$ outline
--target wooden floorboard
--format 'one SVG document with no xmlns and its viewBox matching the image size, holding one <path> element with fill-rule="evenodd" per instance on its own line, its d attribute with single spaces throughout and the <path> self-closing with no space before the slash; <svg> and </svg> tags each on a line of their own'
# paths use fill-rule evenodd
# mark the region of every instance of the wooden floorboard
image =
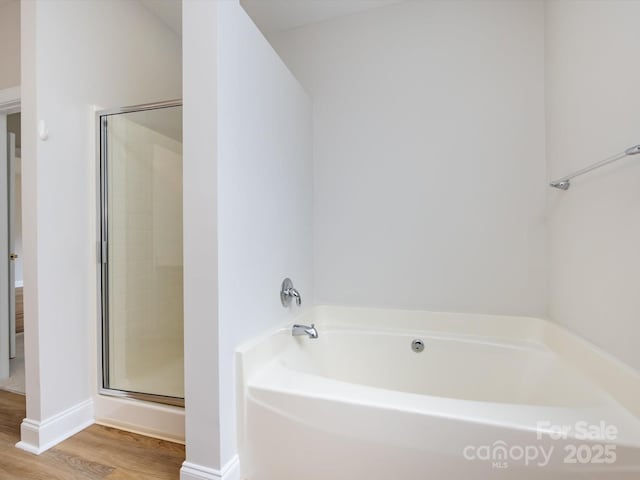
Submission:
<svg viewBox="0 0 640 480">
<path fill-rule="evenodd" d="M 24 318 L 23 295 L 23 287 L 19 287 L 15 289 L 15 300 L 16 322 L 16 333 L 20 333 L 24 331 Z"/>
<path fill-rule="evenodd" d="M 19 440 L 19 426 L 25 415 L 25 397 L 0 390 L 0 480 L 98 480 L 102 479 L 115 480 L 171 480 L 179 478 L 179 470 L 184 458 L 184 446 L 97 425 L 88 428 L 37 457 L 14 447 Z"/>
</svg>

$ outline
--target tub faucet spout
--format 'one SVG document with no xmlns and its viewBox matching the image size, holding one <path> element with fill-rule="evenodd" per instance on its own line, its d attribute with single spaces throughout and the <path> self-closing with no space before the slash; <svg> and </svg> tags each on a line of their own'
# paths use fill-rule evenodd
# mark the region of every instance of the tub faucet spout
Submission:
<svg viewBox="0 0 640 480">
<path fill-rule="evenodd" d="M 318 332 L 313 323 L 311 326 L 304 325 L 294 324 L 292 330 L 292 336 L 298 336 L 307 335 L 311 339 L 318 339 Z"/>
</svg>

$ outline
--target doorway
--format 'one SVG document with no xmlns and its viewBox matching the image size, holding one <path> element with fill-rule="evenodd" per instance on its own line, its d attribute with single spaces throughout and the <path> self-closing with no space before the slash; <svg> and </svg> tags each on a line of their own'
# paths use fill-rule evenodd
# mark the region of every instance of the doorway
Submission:
<svg viewBox="0 0 640 480">
<path fill-rule="evenodd" d="M 0 389 L 25 395 L 24 326 L 22 261 L 21 208 L 21 117 L 19 110 L 19 99 L 0 109 L 0 134 L 3 138 L 0 142 L 0 198 L 0 280 Z"/>
<path fill-rule="evenodd" d="M 102 352 L 102 378 L 100 394 L 122 396 L 179 406 L 184 406 L 183 276 L 182 261 L 182 109 L 180 101 L 97 112 L 97 119 L 100 138 L 99 166 L 100 174 L 100 238 L 101 244 L 100 281 Z"/>
</svg>

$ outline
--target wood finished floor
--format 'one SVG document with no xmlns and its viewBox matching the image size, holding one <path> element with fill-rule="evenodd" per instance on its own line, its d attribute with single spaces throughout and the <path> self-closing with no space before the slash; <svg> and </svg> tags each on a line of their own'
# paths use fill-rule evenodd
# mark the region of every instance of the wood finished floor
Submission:
<svg viewBox="0 0 640 480">
<path fill-rule="evenodd" d="M 33 455 L 18 449 L 14 446 L 19 440 L 19 426 L 25 415 L 25 397 L 0 390 L 0 480 L 151 480 L 178 479 L 180 466 L 184 458 L 184 447 L 181 445 L 133 434 L 110 428 L 94 425 L 39 456 Z"/>
<path fill-rule="evenodd" d="M 23 287 L 16 287 L 15 298 L 16 322 L 16 333 L 20 333 L 24 331 L 24 319 L 23 296 Z"/>
</svg>

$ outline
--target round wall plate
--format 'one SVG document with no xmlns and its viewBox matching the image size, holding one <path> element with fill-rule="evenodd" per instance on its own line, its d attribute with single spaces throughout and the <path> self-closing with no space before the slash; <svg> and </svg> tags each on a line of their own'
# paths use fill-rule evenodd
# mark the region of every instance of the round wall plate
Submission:
<svg viewBox="0 0 640 480">
<path fill-rule="evenodd" d="M 292 300 L 292 297 L 287 294 L 287 293 L 293 286 L 292 280 L 289 278 L 285 278 L 282 283 L 280 295 L 281 303 L 284 307 L 288 307 Z"/>
</svg>

